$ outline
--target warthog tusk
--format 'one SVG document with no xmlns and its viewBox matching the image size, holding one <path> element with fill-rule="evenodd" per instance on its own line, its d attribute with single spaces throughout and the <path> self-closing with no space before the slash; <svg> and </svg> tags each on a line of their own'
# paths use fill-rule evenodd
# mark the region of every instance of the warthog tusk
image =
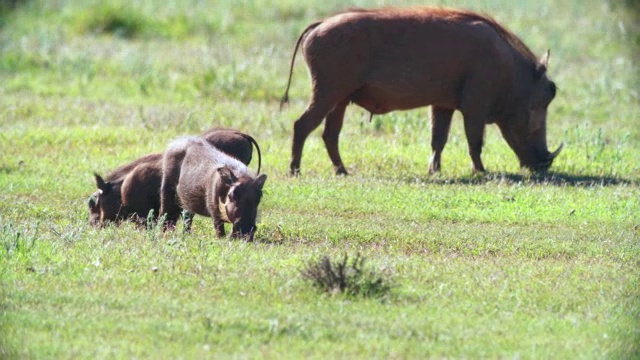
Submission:
<svg viewBox="0 0 640 360">
<path fill-rule="evenodd" d="M 228 213 L 226 209 L 226 203 L 228 200 L 228 196 L 223 203 L 221 200 L 219 200 L 218 205 L 222 220 L 228 223 L 231 223 L 231 220 L 229 218 Z"/>
<path fill-rule="evenodd" d="M 563 149 L 564 143 L 563 141 L 556 150 L 550 154 L 548 158 L 549 160 L 553 160 L 561 151 Z"/>
</svg>

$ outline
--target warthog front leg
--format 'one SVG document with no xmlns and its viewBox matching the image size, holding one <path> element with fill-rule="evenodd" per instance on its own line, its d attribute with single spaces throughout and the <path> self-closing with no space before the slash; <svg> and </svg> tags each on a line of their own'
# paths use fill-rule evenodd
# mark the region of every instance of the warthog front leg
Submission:
<svg viewBox="0 0 640 360">
<path fill-rule="evenodd" d="M 220 238 L 224 237 L 226 234 L 224 226 L 224 221 L 220 218 L 216 216 L 213 216 L 213 220 L 214 228 L 216 232 L 216 236 Z"/>
</svg>

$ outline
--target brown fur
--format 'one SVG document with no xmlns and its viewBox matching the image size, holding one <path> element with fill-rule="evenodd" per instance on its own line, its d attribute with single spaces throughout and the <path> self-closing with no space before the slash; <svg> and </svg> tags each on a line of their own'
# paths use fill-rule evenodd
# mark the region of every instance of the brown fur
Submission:
<svg viewBox="0 0 640 360">
<path fill-rule="evenodd" d="M 297 50 L 300 45 L 312 78 L 312 97 L 306 110 L 295 123 L 290 170 L 293 175 L 299 172 L 302 152 L 306 138 L 326 117 L 323 140 L 338 175 L 347 173 L 338 150 L 338 142 L 346 106 L 352 101 L 374 114 L 381 114 L 396 110 L 407 110 L 432 104 L 432 157 L 429 171 L 439 171 L 441 153 L 447 141 L 452 115 L 456 109 L 462 112 L 473 167 L 477 171 L 484 171 L 481 156 L 485 124 L 496 122 L 507 142 L 519 158 L 521 166 L 544 170 L 550 166 L 557 152 L 549 153 L 546 142 L 546 110 L 555 95 L 555 84 L 546 78 L 547 56 L 539 61 L 521 40 L 490 17 L 469 11 L 438 8 L 416 8 L 404 9 L 387 8 L 376 10 L 354 10 L 339 14 L 310 25 L 302 33 L 297 41 L 291 63 L 293 67 Z M 282 102 L 287 102 L 292 69 Z"/>
<path fill-rule="evenodd" d="M 152 209 L 157 217 L 159 206 L 158 190 L 160 186 L 162 159 L 162 153 L 157 153 L 144 156 L 114 170 L 104 180 L 100 175 L 95 174 L 97 190 L 91 197 L 89 201 L 90 222 L 91 226 L 101 226 L 109 222 L 119 222 L 126 219 L 135 220 L 141 224 L 145 224 L 147 215 Z"/>
<path fill-rule="evenodd" d="M 148 214 L 153 211 L 152 219 L 156 220 L 159 213 L 160 203 L 159 193 L 162 179 L 162 154 L 158 153 L 144 156 L 114 170 L 103 179 L 100 175 L 95 174 L 96 182 L 98 189 L 89 200 L 89 221 L 92 226 L 101 226 L 109 222 L 118 222 L 128 219 L 133 220 L 142 225 L 146 224 Z M 235 130 L 225 129 L 212 129 L 201 135 L 204 139 L 221 150 L 248 165 L 252 158 L 252 143 L 256 148 L 258 155 L 258 174 L 261 166 L 261 153 L 257 143 L 253 137 Z"/>
<path fill-rule="evenodd" d="M 214 128 L 205 132 L 202 137 L 218 149 L 227 154 L 234 157 L 243 163 L 249 165 L 252 159 L 252 144 L 255 148 L 258 155 L 258 163 L 257 174 L 260 174 L 261 168 L 261 153 L 259 145 L 253 137 L 249 135 L 233 129 L 226 129 Z"/>
<path fill-rule="evenodd" d="M 242 237 L 251 240 L 256 229 L 257 208 L 261 199 L 263 186 L 267 175 L 254 177 L 243 163 L 223 153 L 200 138 L 191 137 L 179 139 L 171 143 L 165 152 L 163 163 L 163 176 L 161 188 L 161 204 L 160 213 L 166 216 L 166 227 L 173 228 L 182 210 L 186 210 L 190 214 L 197 214 L 211 217 L 218 237 L 225 236 L 224 222 L 232 223 L 232 237 Z"/>
</svg>

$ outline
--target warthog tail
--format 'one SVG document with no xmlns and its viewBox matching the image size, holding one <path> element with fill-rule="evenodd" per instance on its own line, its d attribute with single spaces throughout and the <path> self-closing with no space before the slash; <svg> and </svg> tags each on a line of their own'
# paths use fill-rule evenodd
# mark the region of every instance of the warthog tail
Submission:
<svg viewBox="0 0 640 360">
<path fill-rule="evenodd" d="M 259 175 L 261 170 L 261 153 L 260 148 L 257 142 L 252 136 L 246 134 L 240 133 L 255 146 L 258 156 L 258 169 L 256 175 Z"/>
<path fill-rule="evenodd" d="M 280 112 L 284 105 L 288 103 L 289 99 L 288 94 L 291 82 L 294 63 L 295 63 L 295 58 L 299 47 L 306 34 L 322 23 L 322 21 L 318 21 L 310 25 L 302 32 L 297 41 L 294 50 L 290 65 L 290 69 L 289 74 L 287 86 L 284 94 L 280 102 Z"/>
</svg>

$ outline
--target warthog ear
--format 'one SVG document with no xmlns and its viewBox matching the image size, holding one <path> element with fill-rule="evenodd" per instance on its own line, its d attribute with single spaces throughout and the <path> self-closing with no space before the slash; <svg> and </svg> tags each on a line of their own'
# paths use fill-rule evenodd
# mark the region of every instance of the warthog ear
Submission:
<svg viewBox="0 0 640 360">
<path fill-rule="evenodd" d="M 96 173 L 94 173 L 97 188 L 102 191 L 103 194 L 109 193 L 112 188 L 112 184 L 109 182 L 105 182 L 103 178 L 99 175 Z"/>
<path fill-rule="evenodd" d="M 546 72 L 547 71 L 550 54 L 550 50 L 548 49 L 545 53 L 540 59 L 536 67 L 536 74 L 538 78 L 542 77 Z"/>
<path fill-rule="evenodd" d="M 219 167 L 216 169 L 222 181 L 226 184 L 230 185 L 236 182 L 237 178 L 229 168 L 225 166 L 221 166 L 223 167 Z"/>
<path fill-rule="evenodd" d="M 263 174 L 257 177 L 255 181 L 257 187 L 258 187 L 261 191 L 266 181 L 267 177 L 267 175 L 265 174 Z"/>
<path fill-rule="evenodd" d="M 539 63 L 545 67 L 545 68 L 549 66 L 548 65 L 550 54 L 550 49 L 548 49 L 539 61 Z"/>
</svg>

